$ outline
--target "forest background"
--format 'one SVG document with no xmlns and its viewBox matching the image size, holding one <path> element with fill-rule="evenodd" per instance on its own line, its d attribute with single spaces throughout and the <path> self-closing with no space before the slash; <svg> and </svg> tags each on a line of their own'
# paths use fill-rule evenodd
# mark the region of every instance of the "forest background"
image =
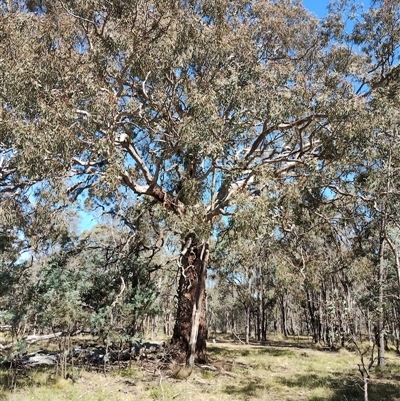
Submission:
<svg viewBox="0 0 400 401">
<path fill-rule="evenodd" d="M 310 337 L 313 342 L 333 347 L 367 339 L 378 348 L 378 364 L 383 365 L 389 344 L 400 350 L 399 183 L 399 76 L 400 10 L 396 1 L 373 1 L 366 9 L 359 2 L 334 1 L 323 18 L 315 17 L 297 1 L 134 1 L 0 1 L 0 74 L 0 197 L 0 323 L 11 330 L 14 343 L 21 345 L 28 334 L 62 333 L 66 336 L 86 330 L 110 344 L 124 345 L 143 337 L 169 336 L 185 363 L 207 362 L 206 338 L 214 333 L 231 333 L 245 340 L 266 340 L 269 332 Z M 79 227 L 81 216 L 95 216 L 99 224 L 83 231 Z"/>
</svg>

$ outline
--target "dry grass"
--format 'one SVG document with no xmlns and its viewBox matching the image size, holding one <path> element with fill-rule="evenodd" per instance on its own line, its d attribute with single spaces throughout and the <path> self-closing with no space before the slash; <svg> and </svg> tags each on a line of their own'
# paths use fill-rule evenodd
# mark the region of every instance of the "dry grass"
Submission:
<svg viewBox="0 0 400 401">
<path fill-rule="evenodd" d="M 265 345 L 256 344 L 246 345 L 224 342 L 209 345 L 211 363 L 217 371 L 196 368 L 187 380 L 177 380 L 170 377 L 171 370 L 154 369 L 154 365 L 138 364 L 129 369 L 107 375 L 81 370 L 74 373 L 75 381 L 54 378 L 49 371 L 41 371 L 31 372 L 28 378 L 22 382 L 14 393 L 0 388 L 0 399 L 12 401 L 49 401 L 68 400 L 103 401 L 157 400 L 226 401 L 231 400 L 306 401 L 351 401 L 364 399 L 357 367 L 358 359 L 355 353 L 342 350 L 336 352 L 313 348 L 304 342 L 275 341 Z M 390 353 L 387 366 L 374 372 L 370 388 L 370 401 L 386 400 L 393 401 L 400 401 L 400 360 L 394 353 Z"/>
</svg>

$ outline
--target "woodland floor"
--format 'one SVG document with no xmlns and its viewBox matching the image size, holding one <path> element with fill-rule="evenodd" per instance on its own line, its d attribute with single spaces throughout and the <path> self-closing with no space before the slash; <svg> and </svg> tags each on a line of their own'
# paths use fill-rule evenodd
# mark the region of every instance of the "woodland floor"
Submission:
<svg viewBox="0 0 400 401">
<path fill-rule="evenodd" d="M 256 343 L 246 345 L 231 341 L 217 341 L 208 345 L 210 364 L 215 370 L 196 368 L 188 379 L 178 380 L 171 377 L 171 366 L 161 365 L 155 360 L 145 360 L 132 363 L 131 367 L 113 370 L 105 375 L 92 369 L 75 368 L 74 381 L 54 378 L 54 368 L 45 370 L 31 370 L 18 381 L 16 389 L 11 393 L 6 387 L 8 371 L 0 369 L 0 400 L 19 401 L 56 401 L 60 400 L 109 401 L 157 400 L 198 401 L 258 400 L 273 401 L 344 401 L 363 400 L 362 383 L 357 365 L 361 361 L 356 353 L 347 349 L 333 351 L 313 347 L 307 339 L 271 340 L 264 344 Z M 400 357 L 393 352 L 388 352 L 386 365 L 383 369 L 372 368 L 369 396 L 369 401 L 400 401 Z"/>
</svg>

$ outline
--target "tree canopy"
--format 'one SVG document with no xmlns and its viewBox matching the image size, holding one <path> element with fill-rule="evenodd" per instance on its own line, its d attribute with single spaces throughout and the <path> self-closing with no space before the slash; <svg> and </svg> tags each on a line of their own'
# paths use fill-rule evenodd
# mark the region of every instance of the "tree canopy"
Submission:
<svg viewBox="0 0 400 401">
<path fill-rule="evenodd" d="M 214 3 L 163 1 L 135 3 L 117 2 L 44 2 L 12 3 L 2 5 L 2 109 L 1 124 L 3 159 L 2 188 L 6 195 L 43 181 L 71 200 L 89 189 L 89 199 L 117 199 L 124 185 L 134 195 L 147 195 L 177 214 L 208 221 L 225 212 L 235 194 L 242 190 L 258 193 L 279 175 L 285 179 L 296 168 L 304 173 L 315 171 L 323 160 L 337 157 L 345 145 L 342 124 L 354 124 L 352 109 L 365 109 L 363 98 L 354 89 L 355 81 L 375 81 L 382 71 L 366 75 L 373 63 L 352 51 L 349 45 L 330 40 L 337 26 L 320 24 L 299 3 L 287 1 L 229 2 L 222 1 Z"/>
<path fill-rule="evenodd" d="M 178 263 L 181 273 L 178 315 L 185 312 L 188 319 L 205 306 L 204 287 L 211 239 L 217 244 L 219 279 L 238 284 L 233 291 L 245 295 L 249 319 L 255 293 L 264 306 L 264 296 L 279 282 L 290 288 L 299 277 L 305 293 L 280 291 L 273 302 L 281 302 L 283 310 L 296 299 L 306 308 L 315 341 L 321 339 L 322 298 L 326 303 L 338 301 L 327 289 L 340 281 L 345 292 L 351 287 L 355 259 L 360 258 L 363 271 L 370 271 L 376 287 L 369 290 L 379 308 L 376 330 L 383 340 L 385 278 L 397 277 L 397 296 L 400 286 L 400 266 L 396 236 L 399 228 L 397 175 L 398 163 L 400 7 L 393 1 L 376 0 L 366 10 L 353 1 L 332 2 L 327 17 L 318 19 L 305 9 L 299 0 L 215 1 L 144 0 L 140 1 L 33 0 L 21 1 L 0 1 L 0 250 L 9 252 L 0 263 L 15 263 L 19 250 L 66 245 L 70 239 L 68 226 L 79 207 L 114 217 L 129 229 L 138 253 L 160 252 L 168 231 L 183 241 Z M 333 313 L 326 333 L 335 326 L 349 327 L 342 315 Z M 200 337 L 206 335 L 204 323 L 199 317 Z M 130 276 L 121 264 L 120 276 Z M 317 276 L 326 286 L 318 290 Z M 167 254 L 177 244 L 162 248 Z M 197 342 L 186 333 L 186 342 Z M 198 270 L 187 276 L 192 265 Z M 181 307 L 187 298 L 191 303 Z"/>
</svg>

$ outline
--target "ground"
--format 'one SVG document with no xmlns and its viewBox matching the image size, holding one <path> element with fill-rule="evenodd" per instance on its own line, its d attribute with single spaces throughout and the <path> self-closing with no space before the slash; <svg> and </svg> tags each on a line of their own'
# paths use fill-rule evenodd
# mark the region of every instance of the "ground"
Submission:
<svg viewBox="0 0 400 401">
<path fill-rule="evenodd" d="M 362 380 L 357 365 L 360 361 L 355 351 L 343 348 L 334 351 L 312 346 L 307 339 L 284 339 L 272 338 L 266 344 L 255 343 L 248 345 L 226 341 L 217 341 L 208 345 L 210 360 L 209 367 L 196 367 L 188 379 L 180 380 L 173 377 L 179 366 L 160 364 L 156 359 L 134 362 L 131 366 L 113 370 L 105 374 L 84 368 L 74 368 L 73 379 L 66 380 L 54 377 L 54 369 L 43 371 L 31 371 L 18 383 L 15 391 L 11 392 L 5 388 L 6 371 L 0 372 L 0 399 L 12 401 L 55 401 L 62 400 L 109 401 L 153 400 L 200 401 L 256 400 L 275 401 L 348 401 L 363 400 Z M 370 382 L 369 401 L 400 401 L 400 357 L 393 352 L 388 353 L 387 365 L 383 369 L 373 368 Z"/>
</svg>

